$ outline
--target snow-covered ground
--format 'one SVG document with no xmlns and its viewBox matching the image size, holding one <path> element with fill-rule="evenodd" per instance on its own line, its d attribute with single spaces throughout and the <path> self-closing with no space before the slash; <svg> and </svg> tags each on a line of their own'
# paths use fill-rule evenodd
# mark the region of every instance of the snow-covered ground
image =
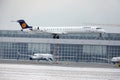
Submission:
<svg viewBox="0 0 120 80">
<path fill-rule="evenodd" d="M 120 69 L 118 68 L 119 69 L 111 68 L 91 68 L 75 67 L 65 67 L 59 66 L 43 65 L 32 65 L 28 64 L 30 65 L 24 64 L 0 64 L 0 80 L 120 80 Z"/>
</svg>

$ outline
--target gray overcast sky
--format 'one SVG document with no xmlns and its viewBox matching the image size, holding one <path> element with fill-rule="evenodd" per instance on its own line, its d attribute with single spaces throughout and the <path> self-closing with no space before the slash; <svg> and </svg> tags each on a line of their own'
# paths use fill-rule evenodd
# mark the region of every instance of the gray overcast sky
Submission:
<svg viewBox="0 0 120 80">
<path fill-rule="evenodd" d="M 18 23 L 13 23 L 9 21 L 15 20 L 22 19 L 26 20 L 27 23 L 32 26 L 78 26 L 84 23 L 88 23 L 105 24 L 120 24 L 120 0 L 0 0 L 0 30 L 4 29 L 7 30 L 17 30 L 21 29 Z M 113 26 L 111 27 L 101 27 L 103 28 L 108 32 L 120 32 L 120 26 L 118 27 Z"/>
</svg>

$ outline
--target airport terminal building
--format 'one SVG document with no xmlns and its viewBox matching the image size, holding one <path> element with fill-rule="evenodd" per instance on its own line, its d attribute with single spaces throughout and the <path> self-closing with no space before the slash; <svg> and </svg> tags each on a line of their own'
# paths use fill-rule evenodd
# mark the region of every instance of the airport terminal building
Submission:
<svg viewBox="0 0 120 80">
<path fill-rule="evenodd" d="M 29 60 L 29 58 L 27 55 L 32 55 L 35 53 L 44 53 L 44 54 L 48 53 L 52 54 L 60 61 L 66 61 L 83 62 L 94 62 L 107 63 L 111 62 L 108 60 L 111 59 L 113 57 L 120 56 L 120 33 L 105 33 L 101 34 L 97 33 L 88 33 L 74 34 L 70 34 L 60 35 L 60 39 L 53 39 L 51 34 L 33 34 L 20 31 L 0 30 L 0 59 L 17 59 L 18 53 L 25 54 L 25 55 L 21 55 L 19 59 L 25 60 Z"/>
</svg>

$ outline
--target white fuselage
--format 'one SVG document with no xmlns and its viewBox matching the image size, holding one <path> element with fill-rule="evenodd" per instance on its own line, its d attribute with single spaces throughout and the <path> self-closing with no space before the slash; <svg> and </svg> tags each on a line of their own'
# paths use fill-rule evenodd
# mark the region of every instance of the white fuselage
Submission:
<svg viewBox="0 0 120 80">
<path fill-rule="evenodd" d="M 35 53 L 34 55 L 30 56 L 30 60 L 45 60 L 50 61 L 54 61 L 54 58 L 52 54 L 45 54 Z"/>
<path fill-rule="evenodd" d="M 33 27 L 32 32 L 37 33 L 45 33 L 58 34 L 62 34 L 75 33 L 93 33 L 91 32 L 100 33 L 104 33 L 105 31 L 101 28 L 94 26 L 95 27 L 87 26 L 82 26 L 84 27 L 79 26 L 75 27 L 77 26 L 74 26 L 70 27 L 38 27 L 40 28 L 36 27 L 38 28 Z"/>
<path fill-rule="evenodd" d="M 113 57 L 111 60 L 111 62 L 116 63 L 120 62 L 120 57 Z"/>
</svg>

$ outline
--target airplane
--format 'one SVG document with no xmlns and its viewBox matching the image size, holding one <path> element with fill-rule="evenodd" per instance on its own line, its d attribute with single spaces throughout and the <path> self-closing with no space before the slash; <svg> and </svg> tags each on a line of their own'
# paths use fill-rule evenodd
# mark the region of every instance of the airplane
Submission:
<svg viewBox="0 0 120 80">
<path fill-rule="evenodd" d="M 17 59 L 18 60 L 20 56 L 28 56 L 29 58 L 29 60 L 37 60 L 39 62 L 41 60 L 45 60 L 50 62 L 53 63 L 55 62 L 54 56 L 51 54 L 45 53 L 47 54 L 43 53 L 35 53 L 32 55 L 20 54 L 20 52 L 17 52 L 17 56 L 18 54 Z"/>
<path fill-rule="evenodd" d="M 113 57 L 111 60 L 112 63 L 114 64 L 118 64 L 119 68 L 120 66 L 120 57 Z"/>
<path fill-rule="evenodd" d="M 17 21 L 20 25 L 22 29 L 20 30 L 22 31 L 34 33 L 48 33 L 52 34 L 54 39 L 59 39 L 59 35 L 62 34 L 77 33 L 105 33 L 105 30 L 99 27 L 95 26 L 79 26 L 65 27 L 33 27 L 28 25 L 25 21 L 21 19 L 22 20 L 17 20 Z"/>
</svg>

